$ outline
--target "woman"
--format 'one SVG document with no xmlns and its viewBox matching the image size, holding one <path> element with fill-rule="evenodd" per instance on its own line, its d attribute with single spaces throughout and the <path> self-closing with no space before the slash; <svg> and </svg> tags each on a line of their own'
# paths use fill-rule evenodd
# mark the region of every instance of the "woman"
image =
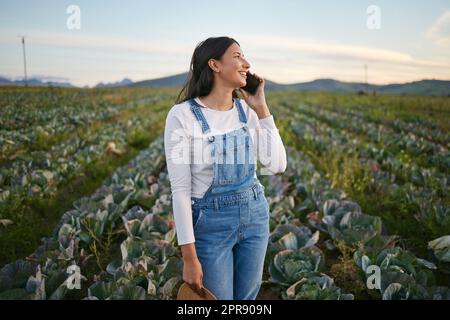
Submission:
<svg viewBox="0 0 450 320">
<path fill-rule="evenodd" d="M 262 77 L 257 91 L 253 96 L 239 88 L 246 86 L 246 73 L 250 67 L 237 41 L 228 37 L 209 38 L 197 45 L 192 57 L 188 79 L 177 100 L 167 115 L 164 138 L 166 158 L 172 193 L 173 210 L 178 243 L 181 247 L 184 265 L 183 270 L 183 280 L 200 293 L 203 286 L 210 290 L 217 298 L 230 300 L 255 299 L 260 289 L 269 234 L 269 207 L 263 192 L 264 188 L 256 176 L 256 157 L 265 167 L 266 173 L 272 174 L 285 171 L 286 165 L 286 151 L 265 100 L 264 89 L 265 82 Z M 243 95 L 244 100 L 238 99 L 237 90 Z M 184 99 L 179 98 L 184 92 Z"/>
</svg>

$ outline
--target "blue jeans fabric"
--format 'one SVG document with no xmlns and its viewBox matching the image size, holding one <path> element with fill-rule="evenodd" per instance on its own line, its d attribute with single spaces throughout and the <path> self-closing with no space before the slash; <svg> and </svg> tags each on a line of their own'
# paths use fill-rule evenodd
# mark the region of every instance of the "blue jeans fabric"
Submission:
<svg viewBox="0 0 450 320">
<path fill-rule="evenodd" d="M 254 300 L 260 290 L 264 263 L 269 237 L 269 206 L 264 194 L 264 187 L 254 175 L 255 165 L 253 150 L 253 142 L 247 126 L 247 120 L 240 102 L 236 99 L 240 120 L 244 125 L 240 128 L 221 135 L 210 135 L 208 140 L 211 146 L 211 154 L 214 160 L 213 167 L 213 182 L 202 198 L 191 197 L 196 252 L 202 267 L 203 275 L 203 285 L 207 288 L 220 300 Z M 190 98 L 191 109 L 199 122 L 204 133 L 209 133 L 210 129 L 200 107 L 194 100 Z"/>
</svg>

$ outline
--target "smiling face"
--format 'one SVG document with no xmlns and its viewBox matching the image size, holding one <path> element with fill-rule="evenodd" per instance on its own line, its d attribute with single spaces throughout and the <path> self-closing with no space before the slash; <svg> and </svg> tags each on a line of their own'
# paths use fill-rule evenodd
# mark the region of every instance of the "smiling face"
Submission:
<svg viewBox="0 0 450 320">
<path fill-rule="evenodd" d="M 250 69 L 250 65 L 246 59 L 239 45 L 234 43 L 230 45 L 223 55 L 221 60 L 210 59 L 209 64 L 211 68 L 215 71 L 215 76 L 220 82 L 229 86 L 233 88 L 238 88 L 242 87 L 246 85 L 246 72 Z"/>
</svg>

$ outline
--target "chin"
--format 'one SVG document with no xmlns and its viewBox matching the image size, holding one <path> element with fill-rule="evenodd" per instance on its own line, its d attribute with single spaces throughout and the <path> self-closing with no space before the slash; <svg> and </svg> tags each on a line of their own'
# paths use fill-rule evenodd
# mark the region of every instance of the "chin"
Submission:
<svg viewBox="0 0 450 320">
<path fill-rule="evenodd" d="M 246 81 L 247 80 L 240 80 L 238 86 L 240 87 L 238 88 L 245 86 L 247 84 Z"/>
<path fill-rule="evenodd" d="M 239 78 L 237 79 L 233 79 L 233 81 L 232 81 L 234 84 L 232 86 L 237 89 L 238 89 L 246 85 L 247 84 L 246 79 Z"/>
</svg>

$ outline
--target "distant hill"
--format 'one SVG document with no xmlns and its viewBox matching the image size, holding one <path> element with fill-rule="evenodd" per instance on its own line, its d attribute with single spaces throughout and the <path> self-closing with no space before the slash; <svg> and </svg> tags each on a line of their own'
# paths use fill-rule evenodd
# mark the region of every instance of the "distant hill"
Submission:
<svg viewBox="0 0 450 320">
<path fill-rule="evenodd" d="M 313 91 L 352 93 L 353 92 L 376 92 L 382 94 L 411 95 L 434 96 L 450 96 L 450 81 L 446 80 L 423 80 L 405 83 L 382 85 L 369 84 L 354 82 L 347 82 L 331 79 L 319 79 L 307 82 L 288 84 L 280 84 L 266 79 L 266 91 L 283 90 L 290 90 Z M 127 78 L 117 82 L 106 83 L 100 82 L 95 87 L 141 86 L 146 87 L 182 87 L 186 81 L 188 72 L 170 76 L 135 82 Z M 28 80 L 28 86 L 44 86 L 67 87 L 74 87 L 71 83 L 67 82 L 49 81 L 33 77 Z M 25 86 L 24 80 L 12 80 L 0 75 L 0 85 L 12 85 Z"/>
<path fill-rule="evenodd" d="M 386 94 L 409 95 L 438 96 L 450 96 L 450 81 L 440 80 L 422 80 L 408 83 L 398 84 L 379 85 L 359 83 L 345 82 L 329 79 L 320 79 L 309 82 L 290 85 L 288 87 L 306 91 L 320 91 L 343 92 L 350 92 L 367 91 L 371 92 L 375 91 L 378 93 Z"/>
<path fill-rule="evenodd" d="M 45 86 L 66 87 L 74 87 L 71 83 L 67 82 L 50 81 L 46 81 L 41 79 L 35 78 L 32 78 L 28 79 L 28 86 Z M 0 85 L 10 85 L 21 86 L 25 86 L 25 81 L 23 80 L 12 80 L 5 77 L 0 77 Z"/>
<path fill-rule="evenodd" d="M 183 86 L 187 78 L 188 74 L 188 72 L 184 73 L 171 76 L 135 82 L 130 86 L 142 86 L 159 87 L 168 86 L 175 87 L 179 87 Z M 284 86 L 268 80 L 266 82 L 266 90 L 283 90 Z"/>
<path fill-rule="evenodd" d="M 344 82 L 332 79 L 318 79 L 313 81 L 288 85 L 289 89 L 294 89 L 306 91 L 320 91 L 343 92 L 347 92 L 370 91 L 374 91 L 372 90 L 380 91 L 381 86 L 374 85 L 370 84 L 358 83 Z"/>
<path fill-rule="evenodd" d="M 122 80 L 117 82 L 105 83 L 101 82 L 96 85 L 95 87 L 111 87 L 124 86 L 128 86 L 133 84 L 133 82 L 131 79 L 125 78 Z"/>
<path fill-rule="evenodd" d="M 438 80 L 422 80 L 419 81 L 401 84 L 391 84 L 383 86 L 381 92 L 386 93 L 398 93 L 402 94 L 407 95 L 442 96 L 450 96 L 450 81 Z"/>
<path fill-rule="evenodd" d="M 293 84 L 280 84 L 266 79 L 266 91 L 281 90 L 323 91 L 326 92 L 352 92 L 365 91 L 390 94 L 405 95 L 447 96 L 450 96 L 450 81 L 442 80 L 423 80 L 401 84 L 378 85 L 353 82 L 345 82 L 332 79 L 318 79 L 313 81 Z M 135 82 L 130 86 L 147 86 L 152 87 L 171 86 L 180 87 L 184 84 L 187 77 L 187 73 L 183 73 L 176 75 L 154 79 Z"/>
<path fill-rule="evenodd" d="M 178 87 L 183 86 L 185 81 L 186 81 L 188 73 L 181 73 L 183 74 L 179 74 L 171 76 L 141 81 L 135 82 L 130 86 L 147 86 L 154 87 L 173 86 Z"/>
</svg>

